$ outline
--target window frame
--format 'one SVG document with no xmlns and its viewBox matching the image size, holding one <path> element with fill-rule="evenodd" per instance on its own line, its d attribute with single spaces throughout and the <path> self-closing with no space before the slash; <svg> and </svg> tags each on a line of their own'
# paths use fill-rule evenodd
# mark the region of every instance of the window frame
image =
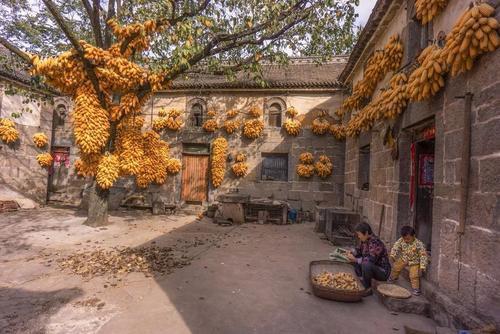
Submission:
<svg viewBox="0 0 500 334">
<path fill-rule="evenodd" d="M 261 153 L 261 160 L 260 181 L 267 182 L 288 182 L 290 173 L 289 172 L 289 153 L 274 153 L 270 152 L 268 153 Z M 266 159 L 274 159 L 284 159 L 282 165 L 286 167 L 283 168 L 266 167 L 265 164 Z M 274 169 L 278 171 L 277 173 L 284 172 L 281 178 L 277 178 L 271 178 L 273 177 L 264 171 Z"/>
<path fill-rule="evenodd" d="M 286 101 L 281 98 L 277 97 L 273 97 L 268 99 L 267 99 L 265 103 L 265 123 L 267 128 L 276 129 L 282 128 L 285 117 L 284 118 L 287 107 Z M 271 114 L 270 115 L 271 107 L 276 104 L 280 107 L 280 124 L 279 126 L 273 125 L 270 124 Z"/>
<path fill-rule="evenodd" d="M 187 112 L 188 110 L 189 120 L 189 126 L 194 129 L 201 129 L 204 121 L 206 120 L 207 106 L 207 101 L 201 98 L 194 98 L 190 100 L 189 100 L 186 107 Z M 201 106 L 201 111 L 200 124 L 196 126 L 196 120 L 194 116 L 194 112 L 193 108 L 197 105 Z"/>
<path fill-rule="evenodd" d="M 357 186 L 359 190 L 364 191 L 369 191 L 370 187 L 371 159 L 371 145 L 367 144 L 359 148 L 358 165 Z M 362 177 L 361 170 L 363 165 L 364 169 L 363 175 L 367 174 L 366 175 L 366 179 Z M 369 185 L 365 188 L 364 186 L 365 184 Z M 366 180 L 368 182 L 362 182 Z"/>
</svg>

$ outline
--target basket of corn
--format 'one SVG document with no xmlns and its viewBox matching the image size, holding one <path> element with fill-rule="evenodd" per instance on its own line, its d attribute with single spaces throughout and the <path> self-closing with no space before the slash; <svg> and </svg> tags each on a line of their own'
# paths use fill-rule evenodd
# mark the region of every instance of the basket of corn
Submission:
<svg viewBox="0 0 500 334">
<path fill-rule="evenodd" d="M 350 264 L 333 260 L 321 260 L 310 262 L 310 282 L 312 287 L 312 291 L 314 295 L 321 298 L 344 302 L 358 302 L 362 300 L 364 291 L 364 288 L 361 282 L 355 273 L 353 266 Z"/>
</svg>

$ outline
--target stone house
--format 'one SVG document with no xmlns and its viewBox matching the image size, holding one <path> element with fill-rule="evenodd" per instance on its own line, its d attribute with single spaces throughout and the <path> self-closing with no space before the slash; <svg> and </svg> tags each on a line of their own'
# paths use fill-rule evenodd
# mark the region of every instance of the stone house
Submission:
<svg viewBox="0 0 500 334">
<path fill-rule="evenodd" d="M 402 115 L 394 120 L 378 121 L 372 129 L 346 141 L 344 205 L 360 213 L 375 229 L 389 245 L 395 241 L 401 226 L 410 225 L 416 228 L 418 236 L 427 246 L 431 254 L 430 268 L 425 276 L 424 292 L 431 301 L 433 315 L 439 323 L 463 328 L 480 327 L 482 322 L 495 322 L 500 328 L 500 271 L 496 261 L 500 250 L 500 147 L 498 137 L 500 131 L 499 104 L 500 83 L 499 79 L 500 55 L 498 50 L 480 57 L 471 71 L 453 78 L 449 76 L 446 80 L 444 89 L 428 101 L 410 103 Z M 347 86 L 357 83 L 363 76 L 364 65 L 372 52 L 383 48 L 391 35 L 398 34 L 402 39 L 405 51 L 401 70 L 408 68 L 419 54 L 430 42 L 448 34 L 459 17 L 469 7 L 469 1 L 450 0 L 445 10 L 430 23 L 423 26 L 415 19 L 414 0 L 379 0 L 376 5 L 339 80 Z M 374 97 L 388 84 L 390 74 L 379 83 Z M 385 142 L 388 132 L 395 138 L 396 144 L 393 148 Z M 488 1 L 497 8 L 496 18 L 500 19 L 500 1 Z M 470 156 L 466 153 L 470 144 Z"/>
<path fill-rule="evenodd" d="M 157 117 L 160 110 L 175 108 L 182 111 L 184 126 L 179 132 L 164 132 L 163 137 L 171 144 L 171 155 L 182 160 L 184 169 L 161 186 L 151 186 L 141 194 L 159 196 L 165 203 L 206 205 L 214 201 L 219 194 L 233 192 L 288 201 L 293 208 L 312 211 L 316 205 L 343 206 L 359 213 L 389 246 L 397 239 L 401 225 L 413 225 L 430 251 L 431 263 L 423 284 L 424 293 L 431 301 L 432 315 L 439 324 L 461 328 L 474 328 L 493 321 L 500 329 L 500 270 L 495 257 L 500 251 L 500 153 L 500 110 L 499 51 L 480 56 L 471 71 L 453 78 L 447 77 L 444 89 L 427 101 L 411 103 L 398 118 L 379 122 L 358 136 L 339 141 L 330 135 L 316 136 L 310 130 L 311 121 L 322 111 L 326 111 L 334 123 L 336 110 L 347 95 L 347 89 L 362 78 L 365 63 L 374 51 L 383 48 L 391 35 L 400 34 L 405 50 L 401 70 L 409 69 L 422 49 L 451 30 L 456 20 L 469 5 L 468 1 L 450 0 L 443 13 L 423 27 L 415 18 L 414 0 L 379 0 L 350 57 L 336 57 L 319 67 L 309 58 L 294 59 L 286 66 L 263 64 L 264 88 L 243 74 L 230 82 L 219 76 L 195 75 L 175 81 L 171 90 L 156 93 L 143 110 L 149 127 Z M 0 145 L 0 199 L 26 197 L 42 204 L 47 200 L 77 204 L 81 201 L 85 180 L 76 177 L 72 168 L 76 154 L 71 135 L 70 105 L 67 100 L 56 96 L 54 105 L 44 105 L 15 120 L 23 134 L 17 146 Z M 262 136 L 255 140 L 243 139 L 240 131 L 230 136 L 222 131 L 208 133 L 200 127 L 208 111 L 213 110 L 220 124 L 228 110 L 239 109 L 242 121 L 252 105 L 262 109 L 265 127 Z M 295 171 L 299 153 L 310 151 L 316 157 L 324 153 L 334 162 L 333 175 L 325 180 L 315 176 L 311 179 L 300 178 Z M 224 181 L 219 188 L 214 188 L 209 180 L 210 143 L 220 134 L 229 140 L 229 153 Z M 19 106 L 21 98 L 5 93 L 7 85 L 29 86 L 29 78 L 0 69 L 0 81 L 3 87 L 0 97 L 0 117 L 9 117 Z M 31 135 L 41 130 L 50 135 L 52 151 L 65 159 L 48 172 L 39 168 L 34 156 L 40 151 L 32 146 Z M 296 107 L 304 128 L 298 137 L 288 136 L 281 127 L 287 107 Z M 112 187 L 111 209 L 118 207 L 124 198 L 137 192 L 132 181 L 125 178 Z M 237 153 L 243 151 L 248 156 L 249 174 L 243 178 L 236 178 L 229 169 Z M 378 85 L 375 96 L 386 86 L 390 78 L 390 73 Z M 496 8 L 496 18 L 500 20 L 500 0 L 489 0 Z M 389 134 L 397 144 L 391 147 L 386 140 Z M 346 114 L 344 123 L 353 115 Z"/>
<path fill-rule="evenodd" d="M 334 113 L 342 98 L 342 89 L 336 79 L 345 65 L 347 57 L 336 57 L 327 63 L 318 66 L 312 58 L 293 58 L 288 66 L 263 64 L 263 77 L 267 84 L 265 88 L 252 79 L 242 75 L 230 82 L 222 76 L 197 75 L 175 81 L 171 90 L 157 93 L 144 111 L 149 120 L 156 119 L 159 110 L 175 108 L 184 112 L 183 118 L 184 126 L 179 132 L 166 132 L 164 137 L 170 144 L 172 156 L 183 159 L 183 171 L 178 175 L 169 179 L 159 192 L 167 203 L 209 203 L 215 200 L 218 194 L 234 192 L 255 197 L 285 200 L 294 208 L 312 212 L 316 204 L 342 205 L 344 178 L 344 144 L 328 134 L 319 137 L 311 132 L 311 121 L 321 112 L 329 112 L 332 123 Z M 228 136 L 222 128 L 213 133 L 206 132 L 201 126 L 207 118 L 206 113 L 211 110 L 217 113 L 215 117 L 220 125 L 224 122 L 226 112 L 232 109 L 241 111 L 235 120 L 242 122 L 249 118 L 248 111 L 253 106 L 263 111 L 264 130 L 259 138 L 252 140 L 244 137 L 240 130 Z M 301 152 L 312 152 L 316 160 L 320 154 L 327 154 L 334 164 L 332 176 L 324 180 L 316 176 L 309 179 L 299 177 L 294 170 Z M 229 157 L 225 177 L 221 186 L 215 189 L 209 179 L 209 161 L 210 143 L 218 136 L 227 137 Z M 303 122 L 303 129 L 297 137 L 288 135 L 282 127 L 288 107 L 294 107 L 300 114 L 296 117 Z M 246 153 L 249 170 L 244 178 L 238 178 L 229 170 L 238 152 Z"/>
</svg>

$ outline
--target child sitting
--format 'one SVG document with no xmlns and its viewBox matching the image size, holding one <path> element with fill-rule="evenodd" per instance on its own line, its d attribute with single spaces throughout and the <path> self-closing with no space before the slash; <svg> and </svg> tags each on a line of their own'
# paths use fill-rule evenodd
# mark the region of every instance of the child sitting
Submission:
<svg viewBox="0 0 500 334">
<path fill-rule="evenodd" d="M 409 268 L 409 276 L 411 283 L 413 295 L 421 295 L 420 284 L 420 277 L 422 272 L 426 270 L 428 259 L 426 249 L 422 241 L 415 238 L 415 230 L 410 226 L 403 226 L 401 229 L 401 238 L 398 239 L 392 248 L 390 255 L 391 259 L 394 263 L 389 280 L 389 282 L 393 282 L 398 279 L 400 273 L 407 265 Z"/>
</svg>

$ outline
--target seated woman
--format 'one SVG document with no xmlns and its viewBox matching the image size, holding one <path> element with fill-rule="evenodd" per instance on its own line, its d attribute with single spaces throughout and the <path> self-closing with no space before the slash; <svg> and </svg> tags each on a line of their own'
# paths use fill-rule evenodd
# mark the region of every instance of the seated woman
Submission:
<svg viewBox="0 0 500 334">
<path fill-rule="evenodd" d="M 374 235 L 369 224 L 365 222 L 356 225 L 355 232 L 360 242 L 354 253 L 349 253 L 348 256 L 349 260 L 354 264 L 357 275 L 362 277 L 362 282 L 366 289 L 367 294 L 371 294 L 371 282 L 372 278 L 379 281 L 385 281 L 388 279 L 391 272 L 391 267 L 385 245 L 378 237 Z"/>
</svg>

